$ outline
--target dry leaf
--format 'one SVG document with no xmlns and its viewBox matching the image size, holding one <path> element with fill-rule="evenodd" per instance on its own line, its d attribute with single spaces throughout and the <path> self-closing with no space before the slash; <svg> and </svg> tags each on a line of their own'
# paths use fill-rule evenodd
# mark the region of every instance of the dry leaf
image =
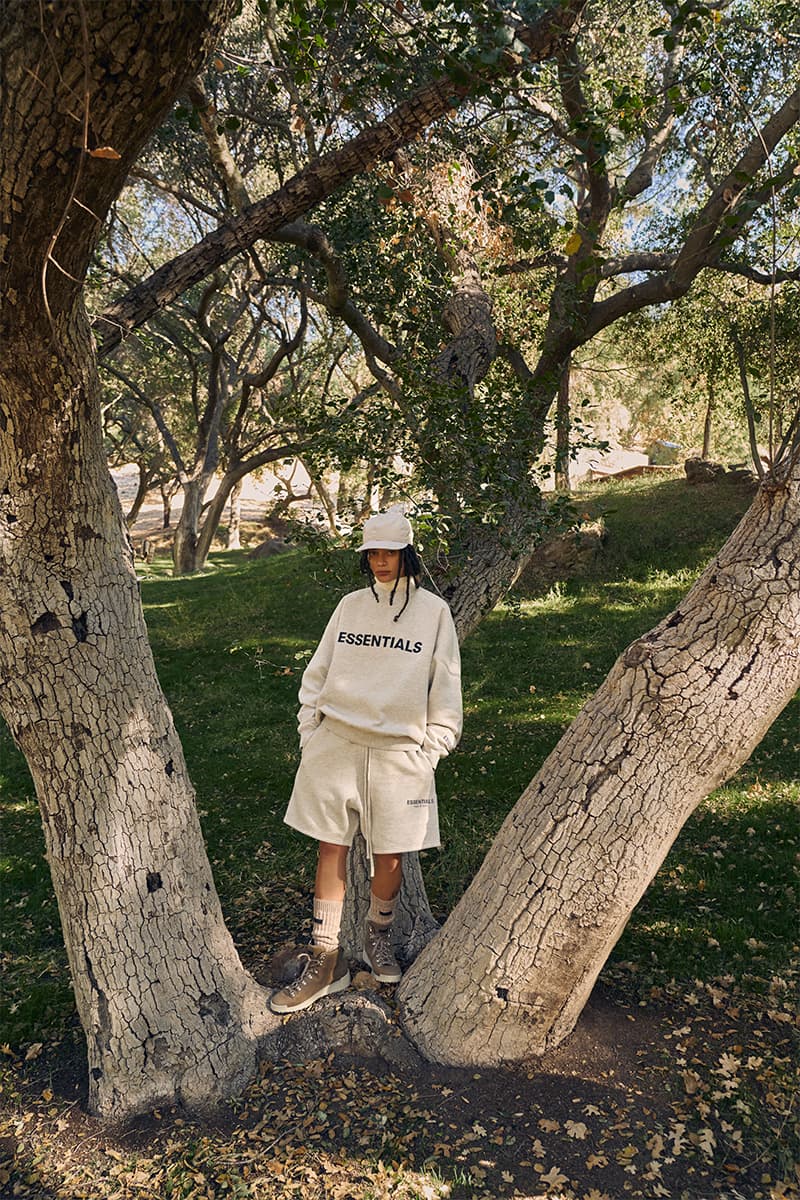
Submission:
<svg viewBox="0 0 800 1200">
<path fill-rule="evenodd" d="M 569 1137 L 578 1140 L 583 1140 L 588 1134 L 588 1128 L 584 1123 L 567 1120 L 565 1123 L 565 1129 Z"/>
<path fill-rule="evenodd" d="M 90 157 L 99 159 L 118 160 L 122 157 L 112 146 L 100 146 L 88 151 Z"/>
</svg>

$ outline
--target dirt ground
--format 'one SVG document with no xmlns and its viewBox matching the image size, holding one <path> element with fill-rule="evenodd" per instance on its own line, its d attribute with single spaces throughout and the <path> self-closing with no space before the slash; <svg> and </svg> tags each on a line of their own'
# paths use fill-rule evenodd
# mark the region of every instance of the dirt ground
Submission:
<svg viewBox="0 0 800 1200">
<path fill-rule="evenodd" d="M 304 1197 L 323 1200 L 507 1197 L 511 1200 L 611 1200 L 659 1197 L 693 1200 L 797 1200 L 799 1193 L 792 1163 L 798 1116 L 790 1079 L 798 1064 L 789 997 L 746 1001 L 724 984 L 700 986 L 685 995 L 660 992 L 645 1001 L 626 1000 L 623 970 L 618 978 L 597 988 L 574 1034 L 560 1047 L 536 1062 L 503 1070 L 403 1069 L 346 1055 L 303 1062 L 266 1062 L 240 1101 L 202 1121 L 174 1109 L 141 1119 L 125 1130 L 110 1131 L 85 1112 L 86 1081 L 81 1045 L 30 1061 L 6 1063 L 0 1145 L 7 1162 L 0 1175 L 3 1196 L 47 1198 L 251 1197 L 258 1200 Z M 381 995 L 391 1004 L 392 988 L 382 988 Z"/>
</svg>

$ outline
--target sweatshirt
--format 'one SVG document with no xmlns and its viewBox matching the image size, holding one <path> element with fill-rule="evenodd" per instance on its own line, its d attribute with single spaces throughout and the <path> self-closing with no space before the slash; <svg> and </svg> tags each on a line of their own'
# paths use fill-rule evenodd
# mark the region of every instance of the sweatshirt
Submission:
<svg viewBox="0 0 800 1200">
<path fill-rule="evenodd" d="M 337 606 L 301 679 L 298 725 L 302 747 L 324 717 L 332 730 L 349 740 L 363 745 L 404 749 L 421 748 L 433 767 L 458 744 L 462 727 L 462 707 L 459 648 L 453 620 L 446 602 L 430 591 L 415 587 L 412 580 L 409 603 L 398 620 L 394 621 L 405 600 L 405 580 L 401 578 L 391 605 L 392 584 L 375 583 L 376 597 L 368 587 L 346 595 Z"/>
</svg>

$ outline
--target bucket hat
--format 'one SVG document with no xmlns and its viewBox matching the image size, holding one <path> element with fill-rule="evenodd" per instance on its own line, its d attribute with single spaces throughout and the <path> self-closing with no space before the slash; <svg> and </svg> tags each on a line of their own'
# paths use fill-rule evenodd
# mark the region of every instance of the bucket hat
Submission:
<svg viewBox="0 0 800 1200">
<path fill-rule="evenodd" d="M 360 551 L 379 549 L 401 550 L 409 545 L 413 545 L 413 528 L 400 507 L 395 507 L 384 513 L 377 514 L 369 518 L 363 527 Z"/>
</svg>

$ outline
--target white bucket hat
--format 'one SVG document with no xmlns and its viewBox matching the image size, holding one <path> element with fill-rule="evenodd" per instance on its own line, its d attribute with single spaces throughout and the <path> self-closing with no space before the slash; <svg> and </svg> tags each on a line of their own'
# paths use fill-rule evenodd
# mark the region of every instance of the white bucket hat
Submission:
<svg viewBox="0 0 800 1200">
<path fill-rule="evenodd" d="M 413 545 L 413 528 L 399 506 L 390 509 L 384 513 L 377 514 L 366 521 L 362 533 L 362 543 L 358 551 L 378 549 L 403 550 L 407 545 Z"/>
</svg>

